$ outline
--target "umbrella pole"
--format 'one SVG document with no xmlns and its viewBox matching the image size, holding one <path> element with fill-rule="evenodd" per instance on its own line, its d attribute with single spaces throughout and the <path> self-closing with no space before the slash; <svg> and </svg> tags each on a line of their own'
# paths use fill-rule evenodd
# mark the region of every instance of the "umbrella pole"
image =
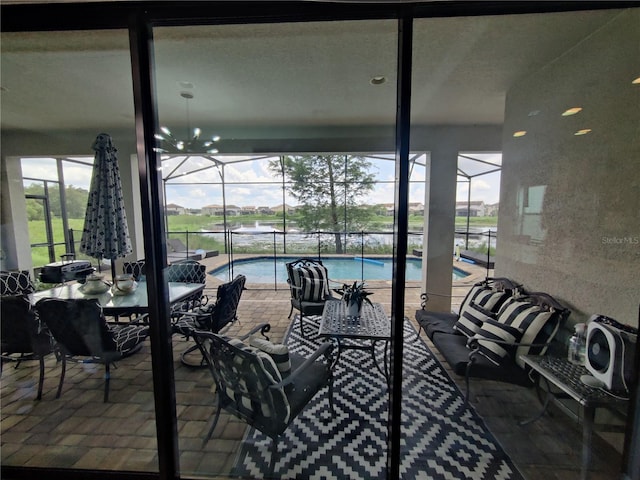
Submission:
<svg viewBox="0 0 640 480">
<path fill-rule="evenodd" d="M 116 274 L 115 263 L 114 259 L 110 259 L 111 269 L 112 281 L 115 281 Z"/>
</svg>

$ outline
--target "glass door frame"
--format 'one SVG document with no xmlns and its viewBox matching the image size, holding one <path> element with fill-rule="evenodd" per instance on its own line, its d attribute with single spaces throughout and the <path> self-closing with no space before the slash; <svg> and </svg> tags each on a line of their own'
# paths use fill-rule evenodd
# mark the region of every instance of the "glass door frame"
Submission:
<svg viewBox="0 0 640 480">
<path fill-rule="evenodd" d="M 153 85 L 152 30 L 153 26 L 296 21 L 390 19 L 398 19 L 398 69 L 396 133 L 396 167 L 400 182 L 396 195 L 395 250 L 396 267 L 392 295 L 392 312 L 403 312 L 404 263 L 408 226 L 408 164 L 410 91 L 411 87 L 411 36 L 413 18 L 532 13 L 563 11 L 624 8 L 636 5 L 632 2 L 602 2 L 584 3 L 566 2 L 473 2 L 445 4 L 427 2 L 419 4 L 399 3 L 380 4 L 356 3 L 321 4 L 314 2 L 239 2 L 235 4 L 210 2 L 153 2 L 141 3 L 117 2 L 74 4 L 29 4 L 2 6 L 2 28 L 4 32 L 108 29 L 125 28 L 129 30 L 143 218 L 144 222 L 144 247 L 147 260 L 147 277 L 150 284 L 150 314 L 160 318 L 168 318 L 168 292 L 162 278 L 162 267 L 166 252 L 160 239 L 164 237 L 163 213 L 161 209 L 162 181 L 159 175 L 154 176 L 159 159 L 153 151 L 155 144 L 154 134 L 158 123 Z M 90 471 L 92 478 L 180 478 L 178 463 L 178 439 L 176 424 L 172 360 L 166 356 L 170 351 L 168 330 L 155 326 L 151 331 L 152 361 L 158 444 L 159 472 Z M 388 478 L 399 479 L 400 410 L 401 404 L 400 378 L 402 353 L 401 329 L 396 329 L 392 346 L 392 392 L 389 427 Z M 87 478 L 87 470 L 60 469 L 4 468 L 2 473 L 12 478 L 27 478 L 37 471 L 46 473 L 49 478 Z M 625 439 L 625 452 L 629 453 L 632 438 L 638 439 L 638 426 Z M 627 465 L 638 459 L 636 453 Z"/>
</svg>

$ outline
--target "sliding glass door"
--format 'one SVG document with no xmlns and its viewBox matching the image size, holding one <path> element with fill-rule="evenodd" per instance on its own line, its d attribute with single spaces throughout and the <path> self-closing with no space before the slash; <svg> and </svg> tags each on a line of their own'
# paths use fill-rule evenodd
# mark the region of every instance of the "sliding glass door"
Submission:
<svg viewBox="0 0 640 480">
<path fill-rule="evenodd" d="M 308 256 L 318 251 L 317 229 L 323 230 L 322 257 L 350 254 L 351 265 L 355 250 L 345 243 L 358 212 L 386 203 L 393 210 L 393 188 L 372 199 L 373 179 L 379 175 L 376 165 L 361 154 L 388 154 L 394 150 L 396 82 L 397 22 L 389 21 L 350 21 L 166 27 L 154 27 L 154 69 L 158 111 L 157 154 L 163 158 L 163 176 L 174 171 L 166 203 L 192 209 L 198 217 L 211 222 L 202 225 L 203 230 L 215 230 L 222 213 L 234 236 L 234 250 L 241 248 L 241 232 L 269 227 L 268 217 L 248 223 L 241 213 L 264 209 L 276 219 L 285 214 L 293 216 L 294 222 L 272 224 L 297 240 L 288 247 Z M 334 370 L 333 416 L 326 391 L 319 392 L 278 439 L 279 456 L 274 465 L 274 477 L 313 477 L 322 474 L 337 478 L 345 475 L 374 478 L 385 477 L 389 392 L 383 373 L 383 347 L 374 353 L 344 350 Z M 209 441 L 204 441 L 216 412 L 210 372 L 190 369 L 176 363 L 176 393 L 181 474 L 266 477 L 272 440 L 237 418 L 224 411 Z M 287 317 L 290 309 L 288 286 L 270 293 L 260 292 L 260 307 L 256 310 L 254 287 L 250 282 L 238 308 L 240 322 L 229 333 L 238 337 L 265 320 L 272 324 L 272 342 L 285 343 L 292 353 L 307 354 L 324 340 L 318 337 L 320 316 L 304 321 L 312 331 L 309 339 L 300 337 L 297 316 Z M 370 299 L 391 314 L 391 292 L 388 282 L 380 282 Z M 329 278 L 347 281 L 350 277 L 329 269 Z M 176 167 L 186 168 L 189 163 L 194 174 L 176 175 Z M 265 156 L 251 162 L 238 161 L 249 154 Z M 186 344 L 174 338 L 174 349 L 179 352 Z"/>
</svg>

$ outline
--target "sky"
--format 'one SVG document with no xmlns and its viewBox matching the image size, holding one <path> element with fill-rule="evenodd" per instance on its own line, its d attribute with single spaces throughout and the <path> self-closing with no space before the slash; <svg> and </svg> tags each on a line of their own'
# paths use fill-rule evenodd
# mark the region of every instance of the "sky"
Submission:
<svg viewBox="0 0 640 480">
<path fill-rule="evenodd" d="M 275 206 L 283 203 L 281 184 L 274 183 L 274 177 L 269 170 L 267 160 L 255 160 L 226 164 L 224 171 L 226 187 L 226 201 L 228 205 L 247 206 Z M 198 209 L 208 205 L 223 203 L 220 185 L 220 173 L 217 168 L 209 168 L 190 175 L 180 175 L 186 164 L 181 165 L 177 160 L 163 163 L 163 177 L 172 176 L 166 187 L 166 203 L 176 204 L 188 208 Z M 374 158 L 372 170 L 379 182 L 371 193 L 359 201 L 365 204 L 394 203 L 394 190 L 395 166 L 393 161 L 379 158 Z M 471 182 L 471 200 L 493 204 L 499 201 L 500 171 L 474 177 Z M 92 169 L 91 164 L 93 157 L 72 157 L 85 163 L 63 162 L 63 172 L 66 184 L 88 189 L 90 184 Z M 54 160 L 50 158 L 31 158 L 22 160 L 23 177 L 57 180 L 57 173 Z M 425 197 L 424 181 L 426 174 L 423 155 L 411 173 L 410 202 L 424 203 Z M 461 158 L 458 167 L 469 175 L 493 169 L 493 167 Z M 501 162 L 501 154 L 461 154 L 497 164 Z M 470 183 L 458 181 L 457 186 L 457 201 L 466 201 Z M 211 165 L 207 160 L 197 157 L 190 160 L 196 169 Z M 287 195 L 284 201 L 290 205 L 297 205 L 296 201 Z M 254 185 L 238 185 L 243 182 Z M 26 186 L 32 182 L 26 179 Z M 207 181 L 216 185 L 206 185 Z"/>
</svg>

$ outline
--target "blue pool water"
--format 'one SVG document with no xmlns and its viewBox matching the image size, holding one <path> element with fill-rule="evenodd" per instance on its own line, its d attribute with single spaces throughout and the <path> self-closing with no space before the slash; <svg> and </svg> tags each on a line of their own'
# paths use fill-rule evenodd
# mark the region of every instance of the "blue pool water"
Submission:
<svg viewBox="0 0 640 480">
<path fill-rule="evenodd" d="M 392 280 L 392 258 L 365 258 L 364 262 L 358 257 L 343 257 L 341 258 L 322 258 L 322 262 L 328 270 L 330 279 L 339 281 L 356 280 Z M 300 257 L 279 257 L 275 259 L 271 257 L 258 257 L 247 259 L 238 259 L 233 261 L 233 276 L 240 274 L 245 275 L 249 283 L 273 283 L 275 274 L 277 283 L 286 283 L 287 277 L 285 263 L 292 261 Z M 407 258 L 406 281 L 417 281 L 421 280 L 422 259 Z M 212 275 L 222 280 L 228 280 L 227 265 L 208 272 Z M 453 272 L 453 280 L 457 280 L 468 275 L 467 273 L 454 267 Z"/>
</svg>

